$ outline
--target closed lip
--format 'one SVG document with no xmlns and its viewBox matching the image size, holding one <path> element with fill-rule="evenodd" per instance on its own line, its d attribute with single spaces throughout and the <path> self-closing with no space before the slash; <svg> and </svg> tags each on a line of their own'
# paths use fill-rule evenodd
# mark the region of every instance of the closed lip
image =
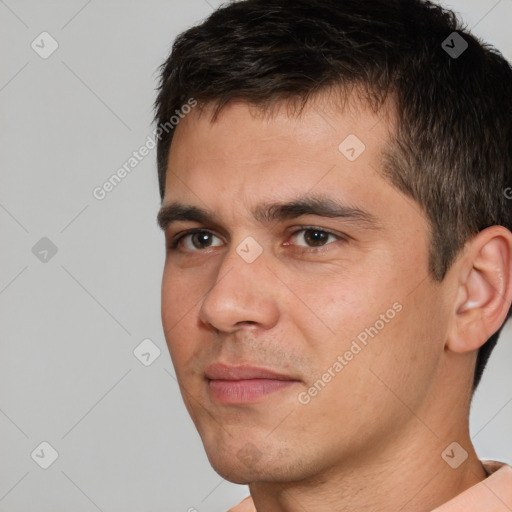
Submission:
<svg viewBox="0 0 512 512">
<path fill-rule="evenodd" d="M 206 368 L 205 373 L 206 377 L 210 380 L 230 380 L 234 381 L 256 379 L 265 379 L 289 381 L 297 381 L 298 379 L 263 367 L 259 367 L 248 365 L 243 365 L 233 366 L 220 363 L 210 365 Z"/>
</svg>

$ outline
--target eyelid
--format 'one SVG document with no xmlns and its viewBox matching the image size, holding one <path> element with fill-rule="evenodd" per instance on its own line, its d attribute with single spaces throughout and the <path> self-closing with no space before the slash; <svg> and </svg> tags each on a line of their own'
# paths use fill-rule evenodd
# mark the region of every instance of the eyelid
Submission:
<svg viewBox="0 0 512 512">
<path fill-rule="evenodd" d="M 318 226 L 311 225 L 293 226 L 294 231 L 289 235 L 289 239 L 294 236 L 303 231 L 317 231 L 329 234 L 336 237 L 340 240 L 347 241 L 347 242 L 351 239 L 348 235 L 335 231 L 325 228 Z M 318 246 L 318 248 L 327 246 L 331 244 L 326 244 L 323 246 Z M 313 246 L 309 249 L 316 249 Z"/>
<path fill-rule="evenodd" d="M 206 232 L 220 239 L 223 239 L 219 235 L 212 230 L 207 228 L 191 228 L 186 230 L 181 231 L 172 236 L 170 240 L 168 245 L 170 250 L 177 250 L 179 245 L 185 237 L 195 234 L 199 232 Z M 205 251 L 211 247 L 203 249 L 197 249 L 192 252 Z"/>
</svg>

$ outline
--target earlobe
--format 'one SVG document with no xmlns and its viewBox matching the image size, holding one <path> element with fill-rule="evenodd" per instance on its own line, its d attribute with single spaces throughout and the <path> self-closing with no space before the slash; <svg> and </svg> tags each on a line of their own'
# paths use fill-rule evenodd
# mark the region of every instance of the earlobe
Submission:
<svg viewBox="0 0 512 512">
<path fill-rule="evenodd" d="M 463 353 L 478 350 L 503 324 L 510 308 L 512 296 L 512 233 L 502 226 L 493 226 L 478 233 L 468 244 L 468 248 L 460 265 L 460 275 L 454 311 L 447 338 L 446 348 L 454 352 Z"/>
</svg>

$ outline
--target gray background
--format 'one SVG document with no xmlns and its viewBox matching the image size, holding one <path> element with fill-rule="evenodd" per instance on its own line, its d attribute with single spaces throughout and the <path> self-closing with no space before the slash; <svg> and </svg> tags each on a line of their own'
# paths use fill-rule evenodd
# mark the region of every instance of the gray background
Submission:
<svg viewBox="0 0 512 512">
<path fill-rule="evenodd" d="M 154 220 L 159 206 L 154 150 L 102 201 L 93 198 L 92 190 L 106 181 L 144 142 L 153 129 L 151 122 L 158 66 L 167 55 L 175 35 L 208 15 L 217 4 L 211 0 L 98 1 L 0 0 L 0 46 L 3 55 L 0 76 L 1 133 L 0 146 L 0 226 L 1 232 L 0 275 L 0 511 L 19 512 L 106 512 L 225 511 L 248 493 L 246 487 L 227 483 L 210 468 L 199 438 L 181 400 L 160 324 L 160 280 L 164 257 L 163 237 Z M 512 336 L 510 325 L 495 352 L 474 403 L 471 420 L 472 434 L 479 456 L 512 463 L 512 377 Z M 512 60 L 512 0 L 459 0 L 445 3 L 460 12 L 474 32 L 497 46 L 508 59 Z M 144 366 L 133 354 L 134 349 L 148 337 L 162 353 L 150 366 Z M 44 30 L 50 33 L 60 46 L 45 60 L 30 47 Z M 32 252 L 33 246 L 45 236 L 57 247 L 57 254 L 48 253 L 44 263 Z M 37 465 L 52 456 L 48 448 L 37 448 L 46 440 L 60 455 L 47 470 Z"/>
</svg>

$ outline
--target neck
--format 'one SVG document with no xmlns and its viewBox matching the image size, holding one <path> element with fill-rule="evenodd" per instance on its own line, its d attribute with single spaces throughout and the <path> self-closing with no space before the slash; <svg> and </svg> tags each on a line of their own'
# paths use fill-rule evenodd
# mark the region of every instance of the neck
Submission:
<svg viewBox="0 0 512 512">
<path fill-rule="evenodd" d="M 327 469 L 311 478 L 296 482 L 259 482 L 249 485 L 257 512 L 300 512 L 305 510 L 351 512 L 363 510 L 367 512 L 429 512 L 486 478 L 487 474 L 479 461 L 471 443 L 468 429 L 457 432 L 452 425 L 448 433 L 440 425 L 435 430 L 428 427 L 416 418 L 412 418 L 407 432 L 402 432 L 393 443 L 387 443 L 385 448 L 364 459 L 342 461 L 335 467 Z M 442 453 L 455 466 L 462 452 L 458 449 L 444 451 L 455 440 L 468 452 L 468 458 L 455 470 L 441 457 Z"/>
</svg>

